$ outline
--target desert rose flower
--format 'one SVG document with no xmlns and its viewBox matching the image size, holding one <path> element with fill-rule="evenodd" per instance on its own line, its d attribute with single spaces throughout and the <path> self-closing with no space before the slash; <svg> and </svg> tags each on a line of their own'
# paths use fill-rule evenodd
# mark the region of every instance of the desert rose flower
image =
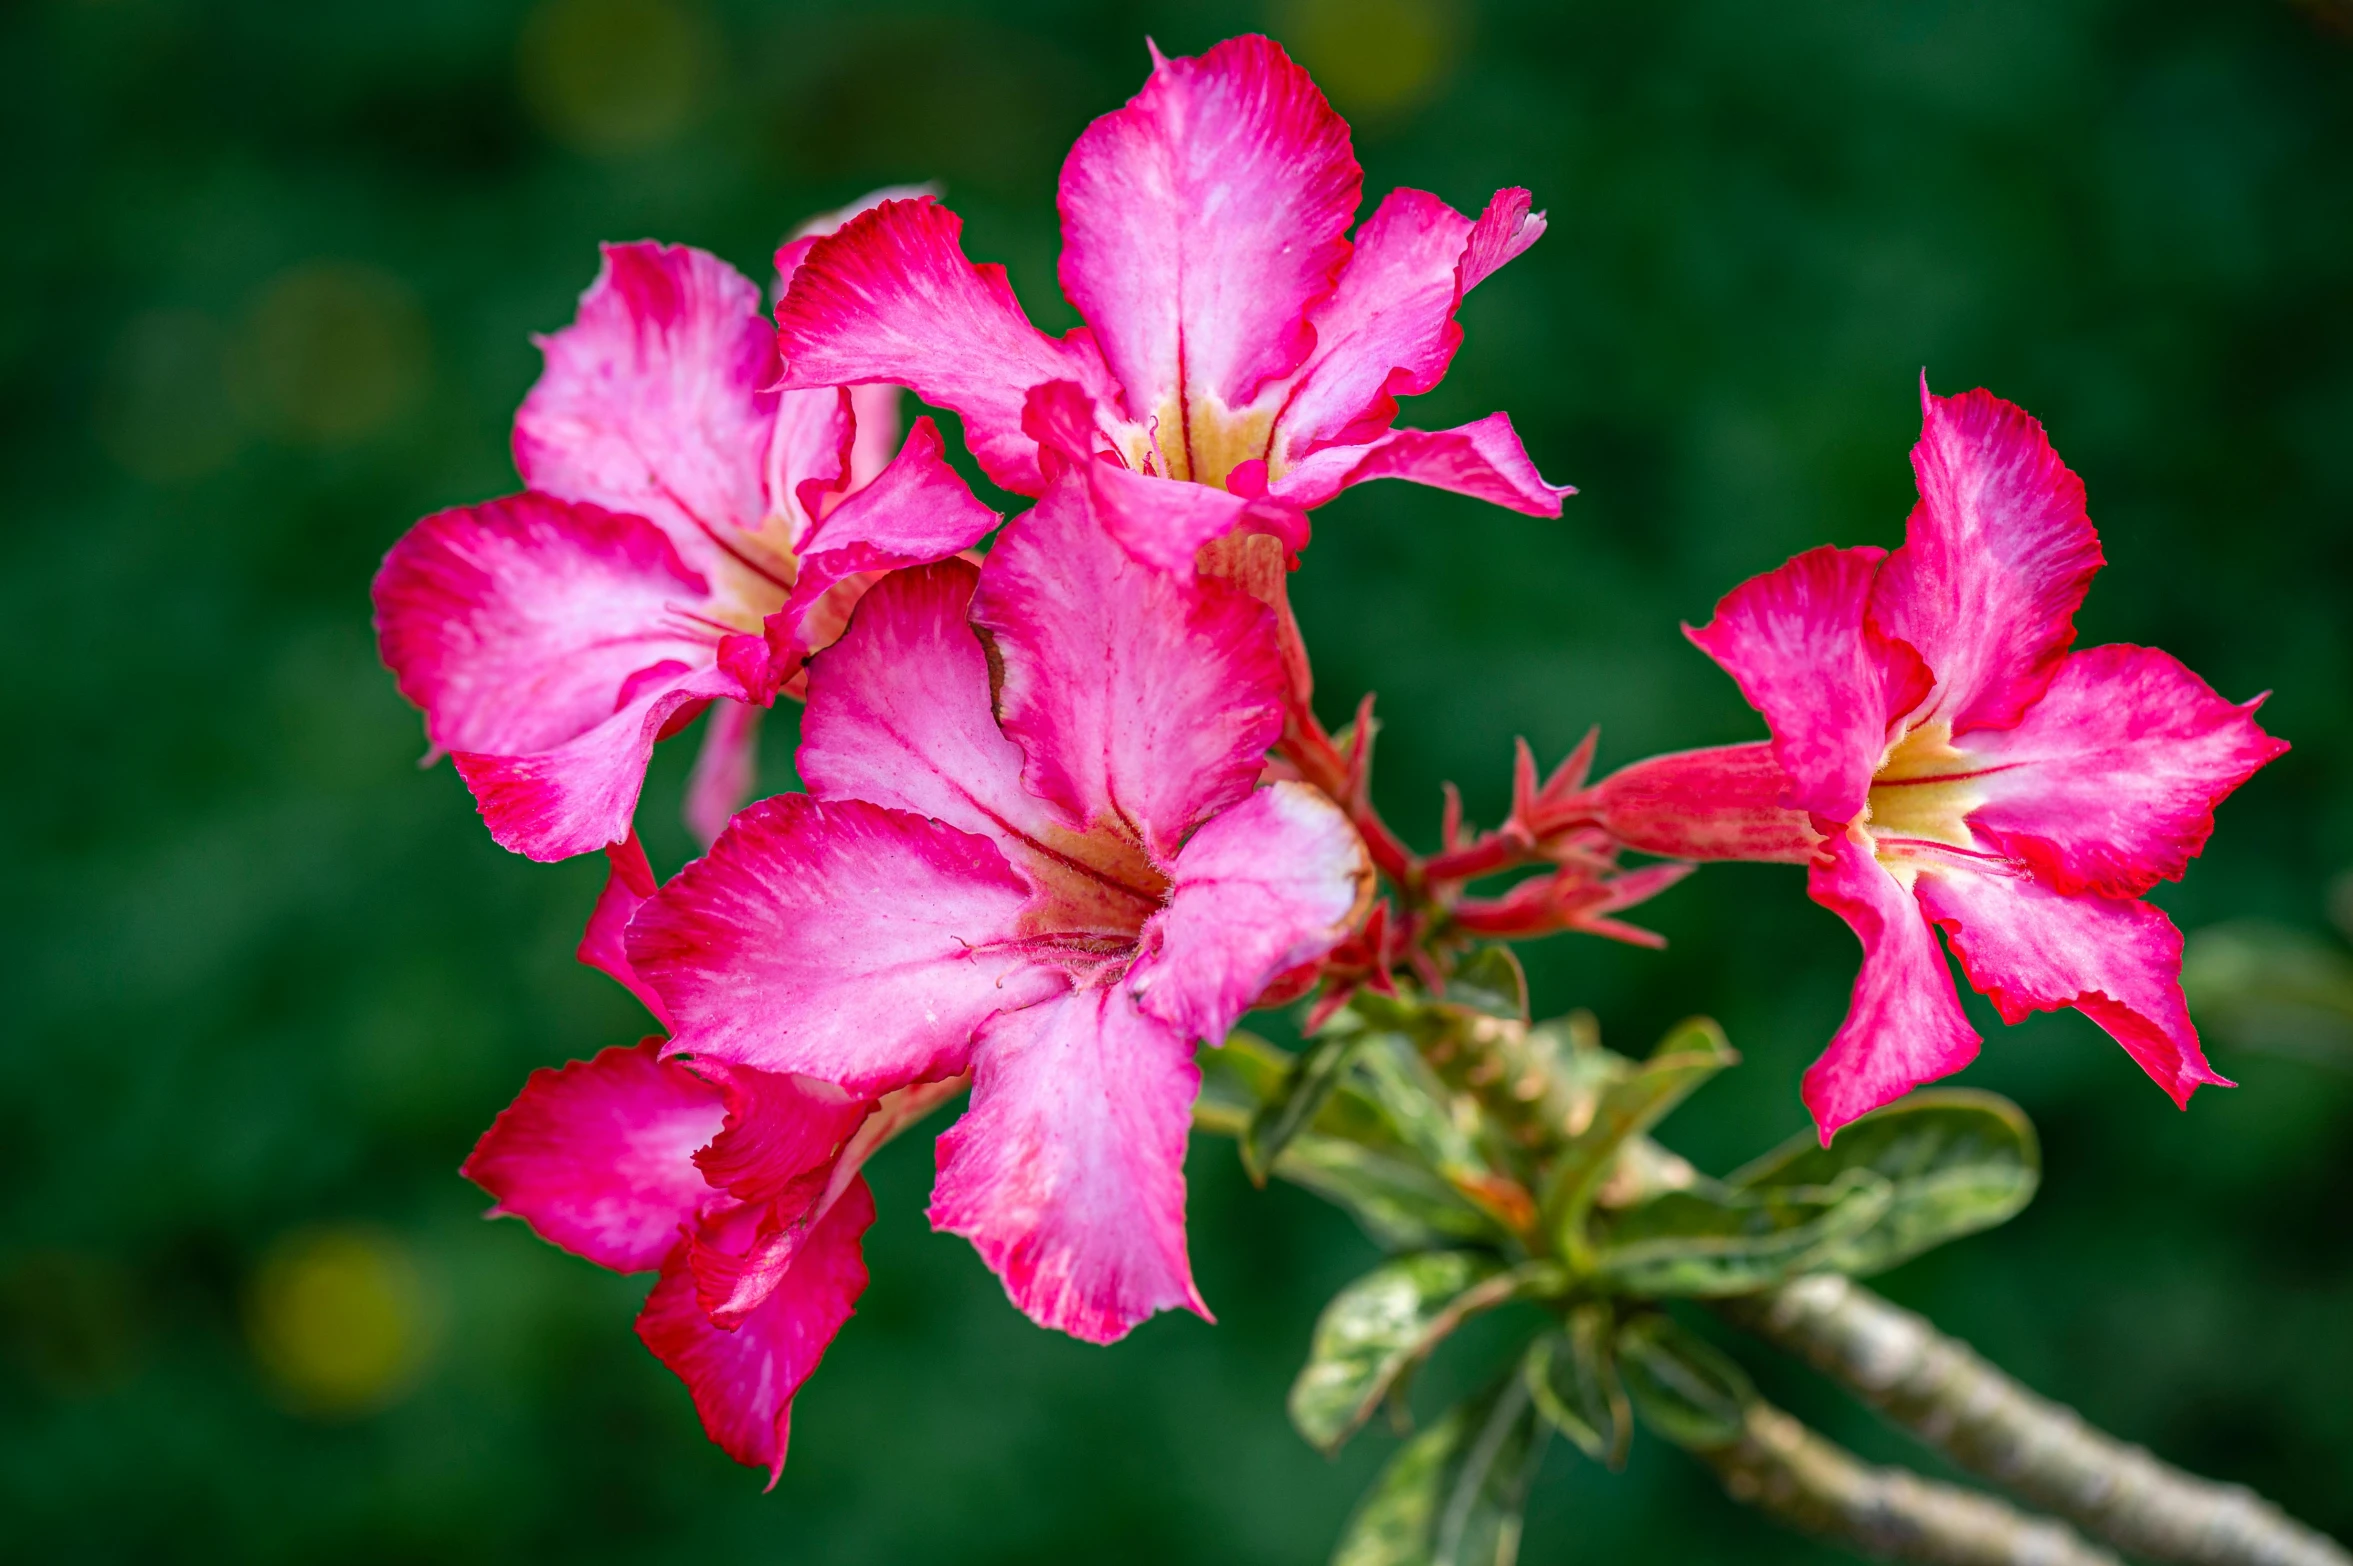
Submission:
<svg viewBox="0 0 2353 1566">
<path fill-rule="evenodd" d="M 1111 1341 L 1160 1308 L 1204 1310 L 1186 1259 L 1183 1162 L 1200 1040 L 1216 1043 L 1274 977 L 1332 951 L 1366 911 L 1372 878 L 1361 842 L 1341 812 L 1313 788 L 1258 780 L 1282 720 L 1282 672 L 1271 611 L 1230 582 L 1146 566 L 1117 543 L 1099 517 L 1088 467 L 1072 470 L 1001 537 L 981 571 L 957 560 L 894 573 L 862 599 L 847 635 L 813 660 L 798 768 L 810 791 L 760 800 L 635 916 L 627 931 L 628 962 L 655 992 L 678 1049 L 706 1062 L 809 1075 L 873 1097 L 972 1073 L 971 1106 L 941 1139 L 931 1221 L 968 1237 L 1033 1319 L 1092 1341 Z"/>
<path fill-rule="evenodd" d="M 1192 482 L 1294 516 L 1364 479 L 1404 477 L 1541 515 L 1558 515 L 1564 489 L 1542 481 L 1503 413 L 1439 433 L 1393 428 L 1399 397 L 1428 391 L 1441 380 L 1462 334 L 1453 317 L 1464 293 L 1537 240 L 1545 226 L 1523 189 L 1502 190 L 1475 221 L 1422 191 L 1394 190 L 1349 239 L 1363 184 L 1347 129 L 1305 73 L 1267 38 L 1243 36 L 1189 60 L 1154 56 L 1151 78 L 1129 105 L 1098 120 L 1081 135 L 1061 171 L 1062 288 L 1088 324 L 1056 341 L 1030 324 L 1000 267 L 967 260 L 955 213 L 929 199 L 886 201 L 814 244 L 777 310 L 789 387 L 892 382 L 961 414 L 971 449 L 995 482 L 1034 495 L 1052 479 L 1033 393 L 1064 386 L 1079 443 L 1139 473 Z"/>
<path fill-rule="evenodd" d="M 708 840 L 750 789 L 755 712 L 796 687 L 803 656 L 837 635 L 855 595 L 880 569 L 958 552 L 996 522 L 946 466 L 936 430 L 920 419 L 894 461 L 895 393 L 816 388 L 777 393 L 778 364 L 757 286 L 712 256 L 687 247 L 612 244 L 573 324 L 543 341 L 546 369 L 518 412 L 513 443 L 525 493 L 427 516 L 393 547 L 373 587 L 381 651 L 405 695 L 424 711 L 430 743 L 451 754 L 498 842 L 537 859 L 559 859 L 625 839 L 653 743 L 716 702 L 687 806 L 690 821 Z M 779 255 L 789 269 L 811 244 L 802 238 Z"/>
<path fill-rule="evenodd" d="M 822 1083 L 756 1071 L 664 1061 L 658 1038 L 534 1074 L 480 1140 L 462 1171 L 496 1199 L 492 1214 L 518 1216 L 548 1242 L 616 1272 L 659 1271 L 636 1325 L 641 1340 L 687 1385 L 710 1438 L 738 1461 L 768 1470 L 772 1486 L 785 1461 L 792 1398 L 849 1315 L 867 1280 L 859 1248 L 874 1208 L 859 1166 L 874 1149 L 953 1088 L 938 1083 L 880 1100 L 858 1098 Z"/>
<path fill-rule="evenodd" d="M 1985 391 L 1933 398 L 1923 385 L 1925 428 L 1912 456 L 1920 497 L 1901 549 L 1819 547 L 1735 589 L 1691 639 L 1729 672 L 1772 730 L 1772 740 L 1650 759 L 1606 779 L 1595 792 L 1600 819 L 1627 846 L 1679 857 L 1806 862 L 1811 896 L 1849 922 L 1865 949 L 1848 1016 L 1803 1086 L 1823 1135 L 1974 1058 L 1978 1045 L 1933 932 L 1940 928 L 1968 978 L 2013 1023 L 2033 1012 L 2072 1005 L 2108 1031 L 2178 1104 L 2216 1076 L 2203 1054 L 2180 992 L 2181 934 L 2142 894 L 2181 873 L 2208 840 L 2218 802 L 2286 747 L 2254 723 L 2255 702 L 2231 704 L 2165 652 L 2118 644 L 2071 652 L 2074 614 L 2103 559 L 2078 477 L 2061 463 L 2035 419 Z"/>
</svg>

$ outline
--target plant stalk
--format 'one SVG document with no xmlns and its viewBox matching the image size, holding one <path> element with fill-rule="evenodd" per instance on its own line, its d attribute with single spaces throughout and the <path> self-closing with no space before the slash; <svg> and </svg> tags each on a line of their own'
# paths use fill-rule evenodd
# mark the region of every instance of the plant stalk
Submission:
<svg viewBox="0 0 2353 1566">
<path fill-rule="evenodd" d="M 2117 1557 L 2083 1540 L 2062 1523 L 2022 1512 L 1995 1497 L 1926 1479 L 1903 1469 L 1874 1467 L 1811 1431 L 1780 1410 L 1758 1400 L 1747 1407 L 1738 1439 L 1724 1446 L 1694 1449 L 1694 1454 L 1715 1471 L 1731 1498 L 1755 1507 L 1784 1524 L 1877 1559 L 1945 1566 L 2122 1566 Z"/>
<path fill-rule="evenodd" d="M 2032 1392 L 1929 1322 L 1839 1275 L 1808 1277 L 1752 1298 L 1721 1303 L 1726 1318 L 1805 1360 L 1885 1416 L 1963 1467 L 2147 1560 L 2197 1566 L 2353 1566 L 2353 1554 L 2243 1487 L 2198 1478 L 2091 1427 L 2074 1411 Z"/>
</svg>

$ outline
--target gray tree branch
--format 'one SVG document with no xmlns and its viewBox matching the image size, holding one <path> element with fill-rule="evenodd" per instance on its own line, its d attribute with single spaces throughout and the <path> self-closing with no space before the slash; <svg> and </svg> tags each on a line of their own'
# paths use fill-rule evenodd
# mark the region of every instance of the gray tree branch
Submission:
<svg viewBox="0 0 2353 1566">
<path fill-rule="evenodd" d="M 1824 1275 L 1800 1280 L 1750 1299 L 1723 1302 L 1726 1318 L 1802 1358 L 1961 1466 L 2147 1560 L 2195 1566 L 2353 1566 L 2353 1554 L 2243 1487 L 2192 1476 L 2087 1425 L 2074 1411 L 2032 1392 L 1925 1320 L 1841 1276 Z"/>
</svg>

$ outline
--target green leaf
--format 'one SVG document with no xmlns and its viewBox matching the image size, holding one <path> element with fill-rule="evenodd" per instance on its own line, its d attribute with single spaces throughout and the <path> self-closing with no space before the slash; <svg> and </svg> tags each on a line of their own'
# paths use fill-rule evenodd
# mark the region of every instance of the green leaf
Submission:
<svg viewBox="0 0 2353 1566">
<path fill-rule="evenodd" d="M 1537 1414 L 1525 1377 L 1513 1372 L 1479 1396 L 1464 1402 L 1408 1443 L 1386 1465 L 1352 1517 L 1333 1556 L 1331 1566 L 1512 1566 L 1518 1552 L 1526 1494 L 1542 1456 L 1550 1425 Z"/>
<path fill-rule="evenodd" d="M 1240 1139 L 1240 1154 L 1246 1172 L 1255 1185 L 1263 1187 L 1276 1159 L 1324 1107 L 1361 1035 L 1343 1033 L 1320 1036 L 1294 1064 L 1278 1094 L 1258 1108 Z"/>
<path fill-rule="evenodd" d="M 1881 1220 L 1892 1204 L 1893 1183 L 1871 1169 L 1857 1167 L 1822 1186 L 1769 1187 L 1755 1191 L 1698 1188 L 1668 1192 L 1613 1215 L 1596 1246 L 1591 1267 L 1599 1280 L 1625 1293 L 1642 1296 L 1723 1296 L 1749 1293 L 1772 1286 L 1802 1271 L 1821 1271 L 1829 1257 Z"/>
<path fill-rule="evenodd" d="M 1529 1019 L 1528 987 L 1524 969 L 1518 957 L 1509 947 L 1498 945 L 1479 946 L 1461 960 L 1445 985 L 1445 1000 L 1494 1016 L 1526 1023 Z"/>
<path fill-rule="evenodd" d="M 1739 1440 L 1748 1408 L 1755 1399 L 1753 1384 L 1737 1364 L 1660 1312 L 1636 1317 L 1619 1329 L 1616 1342 L 1617 1358 L 1634 1409 L 1650 1429 L 1679 1446 L 1698 1451 L 1717 1450 Z"/>
<path fill-rule="evenodd" d="M 1307 1440 L 1329 1455 L 1335 1454 L 1402 1380 L 1467 1317 L 1558 1279 L 1558 1269 L 1540 1261 L 1507 1271 L 1494 1257 L 1470 1251 L 1441 1251 L 1397 1258 L 1347 1286 L 1328 1304 L 1315 1327 L 1309 1358 L 1290 1391 L 1288 1406 L 1293 1424 Z"/>
<path fill-rule="evenodd" d="M 2307 932 L 2256 921 L 2236 921 L 2195 931 L 2188 939 L 2180 983 L 2201 1028 L 2235 1046 L 2353 1070 L 2353 960 L 2341 947 Z"/>
<path fill-rule="evenodd" d="M 2026 1205 L 2039 1183 L 2039 1148 L 2031 1124 L 2019 1107 L 1994 1094 L 1964 1088 L 1918 1092 L 1843 1128 L 1827 1150 L 1805 1133 L 1733 1174 L 1728 1183 L 1737 1190 L 1759 1194 L 1826 1186 L 1855 1172 L 1867 1171 L 1890 1182 L 1891 1200 L 1877 1219 L 1815 1256 L 1813 1265 L 1856 1276 L 1880 1271 L 1945 1242 L 2003 1223 Z"/>
<path fill-rule="evenodd" d="M 1591 1458 L 1615 1470 L 1623 1468 L 1632 1431 L 1631 1407 L 1611 1349 L 1614 1326 L 1612 1309 L 1605 1303 L 1591 1302 L 1572 1310 L 1565 1330 L 1545 1333 L 1532 1342 L 1521 1364 L 1538 1411 Z"/>
<path fill-rule="evenodd" d="M 1390 1252 L 1425 1250 L 1463 1242 L 1502 1241 L 1510 1231 L 1417 1161 L 1335 1136 L 1312 1131 L 1298 1135 L 1273 1164 L 1273 1173 L 1347 1209 L 1375 1242 Z"/>
<path fill-rule="evenodd" d="M 1260 1110 L 1278 1093 L 1296 1064 L 1293 1056 L 1259 1036 L 1238 1029 L 1220 1046 L 1199 1052 L 1202 1083 L 1193 1116 L 1195 1127 L 1213 1134 L 1241 1137 Z"/>
<path fill-rule="evenodd" d="M 1715 1022 L 1695 1017 L 1671 1031 L 1642 1065 L 1601 1091 L 1591 1121 L 1558 1153 L 1548 1177 L 1543 1206 L 1544 1218 L 1566 1254 L 1582 1267 L 1586 1262 L 1585 1218 L 1622 1145 L 1631 1137 L 1646 1132 L 1708 1078 L 1739 1060 Z"/>
</svg>

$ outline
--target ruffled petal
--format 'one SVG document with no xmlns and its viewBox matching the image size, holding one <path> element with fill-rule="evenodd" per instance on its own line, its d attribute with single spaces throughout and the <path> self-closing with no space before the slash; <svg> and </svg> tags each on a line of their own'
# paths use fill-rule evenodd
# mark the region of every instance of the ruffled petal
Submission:
<svg viewBox="0 0 2353 1566">
<path fill-rule="evenodd" d="M 1052 380 L 1072 380 L 1094 389 L 1104 385 L 1103 372 L 1088 355 L 1046 336 L 1030 324 L 1000 266 L 972 264 L 961 252 L 958 216 L 926 198 L 883 203 L 812 246 L 776 311 L 788 388 L 887 382 L 912 388 L 924 401 L 952 409 L 963 418 L 967 442 L 992 481 L 1018 493 L 1037 494 L 1043 486 L 1035 443 L 1020 427 L 1028 388 Z"/>
<path fill-rule="evenodd" d="M 2233 1085 L 2213 1071 L 2202 1051 L 2179 984 L 2184 940 L 2163 912 L 2141 901 L 2060 893 L 2027 876 L 1999 877 L 1941 868 L 1921 871 L 1916 885 L 1920 904 L 1941 925 L 1972 984 L 1994 1001 L 2005 1020 L 2014 1024 L 2032 1013 L 2073 1005 L 2108 1032 L 2176 1103 L 2183 1107 L 2199 1085 Z"/>
<path fill-rule="evenodd" d="M 707 1182 L 750 1206 L 777 1203 L 805 1208 L 824 1190 L 834 1159 L 874 1107 L 874 1101 L 817 1079 L 704 1061 L 697 1067 L 722 1090 L 726 1114 L 724 1125 L 692 1159 Z"/>
<path fill-rule="evenodd" d="M 1911 893 L 1851 835 L 1833 838 L 1809 873 L 1810 896 L 1845 919 L 1863 945 L 1863 965 L 1853 988 L 1850 1010 L 1827 1050 L 1805 1072 L 1801 1091 L 1826 1146 L 1837 1129 L 1922 1084 L 1960 1070 L 1976 1056 L 1980 1040 L 1966 1019 L 1932 926 Z"/>
<path fill-rule="evenodd" d="M 658 885 L 637 834 L 632 830 L 624 840 L 607 847 L 608 875 L 575 953 L 579 961 L 614 978 L 662 1021 L 659 998 L 629 964 L 625 946 L 626 929 L 644 903 L 654 895 Z"/>
<path fill-rule="evenodd" d="M 864 1095 L 962 1071 L 973 1030 L 996 1010 L 1037 1000 L 1061 982 L 1011 948 L 1028 888 L 989 841 L 913 815 L 854 800 L 828 802 L 790 793 L 765 799 L 739 814 L 708 855 L 688 866 L 639 913 L 627 934 L 630 964 L 654 987 L 674 1025 L 673 1048 L 723 1062 L 815 1076 Z"/>
<path fill-rule="evenodd" d="M 574 325 L 540 340 L 547 366 L 516 415 L 513 454 L 527 485 L 557 496 L 649 517 L 664 529 L 686 558 L 708 572 L 718 569 L 715 529 L 757 533 L 768 515 L 763 473 L 776 415 L 777 352 L 757 286 L 717 258 L 689 247 L 642 242 L 604 246 L 600 275 L 583 296 Z"/>
<path fill-rule="evenodd" d="M 428 737 L 441 749 L 519 755 L 560 745 L 613 715 L 634 678 L 650 668 L 711 663 L 716 635 L 700 633 L 686 615 L 704 606 L 709 590 L 705 579 L 683 561 L 659 528 L 640 518 L 526 493 L 428 515 L 393 545 L 372 587 L 380 649 L 404 696 L 425 712 Z"/>
<path fill-rule="evenodd" d="M 1220 435 L 1194 426 L 1246 408 L 1264 385 L 1296 370 L 1316 340 L 1307 312 L 1332 290 L 1363 184 L 1346 129 L 1307 75 L 1269 39 L 1245 36 L 1220 43 L 1195 60 L 1158 58 L 1146 86 L 1125 107 L 1097 119 L 1076 141 L 1062 171 L 1059 203 L 1066 241 L 1059 272 L 1065 293 L 1086 319 L 1135 419 L 1156 423 L 1156 438 L 1172 477 L 1221 477 L 1234 458 L 1202 449 Z"/>
<path fill-rule="evenodd" d="M 789 1437 L 791 1401 L 853 1309 L 868 1280 L 861 1253 L 862 1235 L 873 1219 L 872 1197 L 860 1179 L 808 1236 L 779 1287 L 733 1331 L 721 1330 L 700 1308 L 683 1247 L 666 1264 L 637 1321 L 637 1334 L 655 1356 L 687 1385 L 709 1438 L 736 1461 L 768 1471 L 771 1488 L 784 1465 Z"/>
<path fill-rule="evenodd" d="M 1200 1082 L 1187 1041 L 1137 1010 L 1121 988 L 1106 985 L 992 1019 L 976 1045 L 972 1107 L 938 1142 L 939 1170 L 929 1214 L 934 1227 L 969 1237 L 1017 1305 L 1035 1321 L 1091 1342 L 1111 1342 L 1160 1309 L 1183 1307 L 1208 1316 L 1191 1279 L 1185 1245 L 1183 1164 L 1191 1107 Z"/>
<path fill-rule="evenodd" d="M 1598 820 L 1621 845 L 1638 851 L 1681 860 L 1730 860 L 1808 863 L 1822 840 L 1803 813 L 1781 804 L 1790 784 L 1768 741 L 1671 753 L 1639 761 L 1603 779 L 1591 790 Z"/>
<path fill-rule="evenodd" d="M 1170 868 L 1168 903 L 1144 930 L 1143 956 L 1129 972 L 1129 988 L 1142 1010 L 1185 1036 L 1217 1045 L 1277 974 L 1324 957 L 1347 936 L 1370 903 L 1374 874 L 1362 841 L 1343 813 L 1322 793 L 1304 784 L 1282 780 L 1208 821 L 1185 845 Z"/>
<path fill-rule="evenodd" d="M 1283 723 L 1283 673 L 1272 612 L 1233 584 L 1220 579 L 1173 575 L 1139 561 L 1107 534 L 1081 474 L 1063 477 L 1038 505 L 1002 532 L 982 571 L 971 617 L 990 636 L 1002 668 L 997 707 L 1003 731 L 1025 751 L 1025 785 L 1094 829 L 1116 831 L 1166 863 L 1194 825 L 1249 794 Z"/>
<path fill-rule="evenodd" d="M 796 554 L 809 530 L 850 485 L 852 454 L 861 442 L 852 393 L 847 388 L 831 387 L 782 392 L 779 397 L 765 460 L 764 482 L 774 518 L 769 543 Z"/>
<path fill-rule="evenodd" d="M 1911 649 L 1880 634 L 1867 618 L 1874 576 L 1885 556 L 1881 549 L 1821 546 L 1736 587 L 1720 601 L 1710 624 L 1685 634 L 1734 678 L 1750 705 L 1764 716 L 1772 732 L 1775 755 L 1790 782 L 1781 803 L 1843 825 L 1863 811 L 1873 775 L 1886 751 L 1890 725 L 1928 693 L 1929 676 Z"/>
<path fill-rule="evenodd" d="M 1985 770 L 1970 782 L 1985 800 L 1968 816 L 1971 824 L 2062 892 L 2093 891 L 2107 897 L 2135 897 L 2161 880 L 2178 879 L 2211 834 L 2215 806 L 2258 769 L 2289 747 L 2257 726 L 2252 707 L 2229 703 L 2168 653 L 2119 643 L 2074 653 L 2063 661 L 2044 694 L 2014 728 L 1977 732 L 1966 738 L 1971 765 Z"/>
<path fill-rule="evenodd" d="M 694 1162 L 694 1152 L 718 1133 L 726 1116 L 721 1091 L 679 1064 L 660 1059 L 660 1039 L 649 1039 L 634 1047 L 606 1049 L 591 1059 L 533 1072 L 521 1092 L 484 1133 L 460 1172 L 494 1196 L 493 1216 L 518 1215 L 543 1239 L 603 1267 L 625 1272 L 653 1269 L 678 1245 L 682 1228 L 718 1197 Z"/>
<path fill-rule="evenodd" d="M 1397 398 L 1428 392 L 1440 382 L 1463 335 L 1453 316 L 1465 291 L 1479 279 L 1532 243 L 1545 229 L 1543 214 L 1531 214 L 1526 190 L 1499 191 L 1477 224 L 1428 192 L 1401 188 L 1390 193 L 1354 235 L 1354 250 L 1332 294 L 1309 315 L 1316 334 L 1313 352 L 1295 377 L 1275 424 L 1272 463 L 1280 471 L 1326 445 L 1364 443 L 1387 431 L 1397 415 Z M 1481 241 L 1477 256 L 1470 250 L 1475 232 Z"/>
<path fill-rule="evenodd" d="M 1469 496 L 1530 515 L 1560 516 L 1563 497 L 1576 490 L 1544 481 L 1521 444 L 1508 416 L 1500 412 L 1446 431 L 1392 430 L 1363 445 L 1330 446 L 1316 451 L 1281 474 L 1267 488 L 1268 496 L 1307 510 L 1321 505 L 1347 487 L 1374 479 L 1397 478 Z"/>
<path fill-rule="evenodd" d="M 1885 564 L 1873 594 L 1872 615 L 1884 631 L 1914 647 L 1937 679 L 1936 697 L 1927 717 L 1947 721 L 1955 732 L 2012 725 L 2045 688 L 2076 635 L 2072 618 L 2104 557 L 2086 512 L 2083 485 L 2052 450 L 2040 424 L 2019 408 L 1981 389 L 1948 399 L 1929 395 L 1923 379 L 1924 429 L 1912 458 L 1920 493 L 1903 546 Z"/>
<path fill-rule="evenodd" d="M 842 584 L 856 577 L 947 558 L 974 545 L 998 525 L 1000 515 L 983 505 L 945 459 L 943 440 L 931 419 L 917 418 L 898 455 L 876 479 L 834 508 L 805 538 L 798 580 L 781 614 L 784 631 L 796 651 L 819 647 L 816 609 Z"/>
</svg>

